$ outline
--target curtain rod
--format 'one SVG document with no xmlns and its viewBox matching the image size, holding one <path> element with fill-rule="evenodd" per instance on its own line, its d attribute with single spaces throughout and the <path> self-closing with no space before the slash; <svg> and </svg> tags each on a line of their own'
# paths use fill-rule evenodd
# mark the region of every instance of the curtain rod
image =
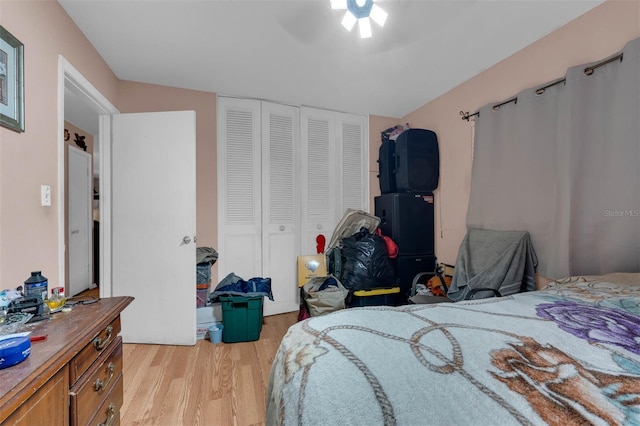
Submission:
<svg viewBox="0 0 640 426">
<path fill-rule="evenodd" d="M 624 54 L 620 52 L 620 54 L 598 63 L 590 67 L 588 67 L 583 70 L 584 74 L 588 76 L 592 75 L 595 70 L 600 67 L 615 61 L 618 60 L 622 61 Z M 534 92 L 538 95 L 544 94 L 545 90 L 558 84 L 565 83 L 567 78 L 563 78 L 540 88 Z M 461 119 L 469 121 L 471 117 L 475 116 L 479 116 L 479 111 L 474 112 L 476 113 L 471 114 L 467 112 L 460 111 Z M 503 105 L 513 102 L 517 103 L 517 97 L 515 97 L 506 101 L 493 106 L 492 108 L 495 112 Z"/>
<path fill-rule="evenodd" d="M 555 82 L 549 84 L 536 90 L 535 93 L 536 95 L 540 95 L 544 93 L 546 89 L 554 86 L 558 84 L 564 83 L 566 82 L 566 78 L 563 78 Z"/>
</svg>

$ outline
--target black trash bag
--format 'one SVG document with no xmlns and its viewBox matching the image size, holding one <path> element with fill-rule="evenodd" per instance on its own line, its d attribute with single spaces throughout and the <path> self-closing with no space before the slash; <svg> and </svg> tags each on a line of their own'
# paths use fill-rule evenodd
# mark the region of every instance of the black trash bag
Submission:
<svg viewBox="0 0 640 426">
<path fill-rule="evenodd" d="M 342 240 L 342 246 L 341 250 L 342 264 L 340 282 L 349 290 L 353 291 L 384 287 L 391 287 L 395 285 L 395 273 L 389 259 L 385 243 L 382 237 L 370 233 L 366 228 L 362 228 L 359 232 Z"/>
</svg>

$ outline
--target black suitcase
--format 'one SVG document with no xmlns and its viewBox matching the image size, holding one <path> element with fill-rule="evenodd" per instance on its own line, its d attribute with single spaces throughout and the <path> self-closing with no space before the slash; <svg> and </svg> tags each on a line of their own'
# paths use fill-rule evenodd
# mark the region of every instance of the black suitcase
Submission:
<svg viewBox="0 0 640 426">
<path fill-rule="evenodd" d="M 395 161 L 395 141 L 390 140 L 383 135 L 382 138 L 382 143 L 379 149 L 379 160 L 378 158 L 379 172 L 378 177 L 380 186 L 381 194 L 393 193 L 396 192 L 395 169 L 396 166 Z"/>
<path fill-rule="evenodd" d="M 397 166 L 395 170 L 395 182 L 397 192 L 430 193 L 438 187 L 439 175 L 439 152 L 437 136 L 433 131 L 424 129 L 408 129 L 399 135 L 395 143 L 395 159 Z"/>
</svg>

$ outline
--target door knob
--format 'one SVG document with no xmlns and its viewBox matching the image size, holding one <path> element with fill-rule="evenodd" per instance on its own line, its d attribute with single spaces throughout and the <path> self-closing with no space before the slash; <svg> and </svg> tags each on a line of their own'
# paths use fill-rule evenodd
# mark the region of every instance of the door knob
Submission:
<svg viewBox="0 0 640 426">
<path fill-rule="evenodd" d="M 182 244 L 186 245 L 187 244 L 191 243 L 191 238 L 188 236 L 184 236 L 182 242 Z"/>
</svg>

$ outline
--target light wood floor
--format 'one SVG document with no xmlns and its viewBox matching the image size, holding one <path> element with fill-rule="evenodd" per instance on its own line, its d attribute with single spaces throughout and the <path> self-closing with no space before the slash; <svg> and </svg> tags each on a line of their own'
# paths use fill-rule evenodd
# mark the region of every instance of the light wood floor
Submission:
<svg viewBox="0 0 640 426">
<path fill-rule="evenodd" d="M 123 353 L 124 371 L 124 402 L 121 412 L 121 422 L 122 426 L 135 425 L 165 425 L 169 426 L 212 425 L 246 425 L 265 424 L 265 399 L 271 365 L 280 342 L 287 330 L 297 319 L 297 312 L 265 317 L 259 341 L 227 344 L 223 343 L 213 344 L 206 340 L 199 340 L 195 346 L 173 346 L 125 344 Z"/>
</svg>

